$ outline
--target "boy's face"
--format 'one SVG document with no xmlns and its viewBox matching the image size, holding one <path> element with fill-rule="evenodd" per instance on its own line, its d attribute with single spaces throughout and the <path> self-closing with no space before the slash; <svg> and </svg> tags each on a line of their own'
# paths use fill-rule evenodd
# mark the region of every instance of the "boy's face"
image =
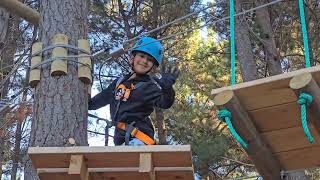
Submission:
<svg viewBox="0 0 320 180">
<path fill-rule="evenodd" d="M 145 74 L 149 72 L 153 67 L 154 65 L 154 61 L 153 57 L 152 57 L 147 54 L 141 52 L 137 52 L 136 55 L 131 57 L 131 64 L 133 64 L 133 69 L 135 73 L 140 74 Z"/>
</svg>

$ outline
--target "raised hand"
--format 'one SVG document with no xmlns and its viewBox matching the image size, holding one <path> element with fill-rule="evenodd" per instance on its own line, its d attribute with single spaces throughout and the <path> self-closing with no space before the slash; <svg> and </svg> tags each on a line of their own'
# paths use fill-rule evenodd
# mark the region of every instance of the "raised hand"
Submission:
<svg viewBox="0 0 320 180">
<path fill-rule="evenodd" d="M 174 68 L 171 66 L 162 66 L 161 73 L 161 78 L 156 80 L 162 88 L 166 90 L 167 89 L 171 88 L 174 83 L 175 83 L 177 78 L 178 78 L 180 74 L 180 70 L 177 68 L 176 67 Z"/>
</svg>

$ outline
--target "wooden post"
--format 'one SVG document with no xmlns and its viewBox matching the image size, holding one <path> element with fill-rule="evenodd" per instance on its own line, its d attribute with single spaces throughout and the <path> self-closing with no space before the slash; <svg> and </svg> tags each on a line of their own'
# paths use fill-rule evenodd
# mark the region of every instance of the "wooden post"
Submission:
<svg viewBox="0 0 320 180">
<path fill-rule="evenodd" d="M 68 174 L 73 175 L 78 175 L 80 180 L 89 180 L 89 174 L 87 166 L 85 162 L 84 157 L 83 155 L 71 155 L 69 168 L 68 170 Z"/>
<path fill-rule="evenodd" d="M 230 90 L 226 90 L 218 94 L 214 98 L 214 102 L 216 106 L 220 109 L 225 108 L 232 112 L 232 116 L 231 120 L 235 129 L 239 135 L 243 138 L 246 143 L 248 143 L 248 149 L 245 149 L 247 153 L 253 161 L 258 171 L 263 177 L 264 179 L 269 180 L 280 180 L 280 172 L 281 170 L 279 162 L 275 159 L 268 147 L 268 145 L 264 142 L 256 128 L 252 122 L 253 122 L 247 112 L 243 107 L 236 96 L 235 96 L 234 92 Z"/>
<path fill-rule="evenodd" d="M 38 67 L 33 69 L 33 67 L 40 63 L 41 63 L 42 55 L 40 54 L 37 56 L 32 57 L 31 62 L 31 67 L 29 79 L 29 83 L 32 88 L 36 87 L 36 86 L 40 80 L 40 71 L 41 67 Z M 41 42 L 37 42 L 32 45 L 32 54 L 41 50 L 43 45 Z"/>
<path fill-rule="evenodd" d="M 78 63 L 79 61 L 78 68 L 78 76 L 80 80 L 87 84 L 91 84 L 92 82 L 92 77 L 91 70 L 92 66 L 91 59 L 88 57 L 81 57 L 83 58 L 78 58 Z M 85 39 L 82 39 L 78 40 L 78 47 L 85 50 L 90 53 L 90 48 L 89 41 Z M 80 53 L 79 52 L 79 56 L 84 56 L 88 54 Z"/>
<path fill-rule="evenodd" d="M 154 180 L 156 179 L 155 177 L 154 166 L 153 168 L 152 154 L 150 153 L 141 153 L 140 155 L 139 172 L 142 173 L 147 173 L 149 174 L 149 178 L 150 180 Z"/>
<path fill-rule="evenodd" d="M 29 22 L 35 25 L 36 25 L 40 22 L 39 21 L 40 14 L 36 11 L 22 3 L 17 0 L 1 0 L 0 7 L 2 7 L 12 14 L 15 14 Z"/>
<path fill-rule="evenodd" d="M 51 65 L 51 75 L 54 76 L 66 75 L 67 73 L 67 63 L 68 63 L 66 59 L 61 59 L 57 60 L 54 60 Z M 52 43 L 53 45 L 58 44 L 68 44 L 68 38 L 66 35 L 62 34 L 56 34 L 53 38 Z M 66 56 L 68 52 L 67 49 L 61 47 L 57 47 L 53 49 L 52 54 L 52 58 Z"/>
<path fill-rule="evenodd" d="M 291 89 L 293 89 L 298 98 L 301 92 L 303 92 L 311 94 L 313 97 L 313 101 L 311 105 L 310 104 L 311 113 L 314 118 L 315 121 L 312 121 L 312 122 L 315 126 L 318 133 L 320 134 L 320 111 L 319 113 L 320 107 L 320 89 L 316 82 L 313 78 L 311 74 L 312 73 L 302 73 L 304 74 L 294 76 L 290 81 L 289 85 Z"/>
</svg>

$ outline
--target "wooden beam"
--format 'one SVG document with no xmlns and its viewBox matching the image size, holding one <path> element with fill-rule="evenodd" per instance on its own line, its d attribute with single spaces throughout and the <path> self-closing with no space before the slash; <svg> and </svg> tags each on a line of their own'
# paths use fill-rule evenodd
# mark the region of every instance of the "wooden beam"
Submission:
<svg viewBox="0 0 320 180">
<path fill-rule="evenodd" d="M 91 173 L 98 173 L 105 172 L 109 173 L 114 172 L 139 172 L 140 168 L 141 167 L 115 167 L 113 168 L 88 168 L 88 172 Z M 193 167 L 154 167 L 154 171 L 157 172 L 193 172 Z M 68 173 L 69 169 L 70 168 L 38 168 L 37 170 L 38 174 L 45 173 Z"/>
<path fill-rule="evenodd" d="M 81 180 L 89 180 L 89 172 L 83 155 L 71 155 L 69 168 L 68 170 L 68 174 L 71 175 L 78 175 L 78 178 Z"/>
<path fill-rule="evenodd" d="M 246 110 L 243 107 L 235 95 L 233 91 L 228 90 L 220 93 L 214 97 L 214 101 L 215 105 L 217 105 L 219 109 L 226 108 L 232 113 L 232 118 L 231 120 L 235 129 L 248 145 L 248 149 L 245 149 L 247 153 L 250 157 L 254 163 L 258 171 L 263 177 L 264 179 L 269 180 L 280 180 L 280 172 L 281 170 L 279 162 L 274 158 L 267 144 L 263 140 L 258 132 Z"/>
<path fill-rule="evenodd" d="M 312 122 L 315 126 L 318 133 L 320 134 L 320 115 L 319 111 L 320 107 L 320 89 L 318 85 L 311 75 L 311 73 L 304 73 L 293 77 L 290 81 L 290 85 L 289 83 L 290 88 L 294 90 L 297 97 L 299 97 L 300 93 L 304 92 L 307 93 L 311 94 L 313 96 L 313 100 L 311 105 L 310 106 L 312 116 L 314 117 Z"/>
<path fill-rule="evenodd" d="M 247 82 L 237 84 L 232 86 L 224 87 L 216 89 L 213 89 L 211 92 L 212 95 L 218 94 L 224 91 L 229 90 L 233 90 L 249 88 L 253 86 L 256 86 L 270 83 L 279 81 L 280 80 L 289 79 L 295 76 L 305 73 L 315 73 L 320 71 L 320 66 L 312 66 L 314 67 L 307 68 L 278 75 L 267 77 L 268 78 L 259 79 Z"/>
<path fill-rule="evenodd" d="M 155 177 L 155 173 L 153 167 L 152 157 L 152 153 L 141 153 L 140 155 L 139 172 L 142 173 L 147 173 L 149 177 L 150 180 L 154 180 L 156 179 Z"/>
<path fill-rule="evenodd" d="M 39 23 L 40 15 L 38 12 L 29 7 L 22 3 L 17 0 L 1 0 L 0 3 L 0 7 L 4 8 L 5 9 L 12 14 L 16 14 L 18 16 L 35 25 L 36 25 Z"/>
</svg>

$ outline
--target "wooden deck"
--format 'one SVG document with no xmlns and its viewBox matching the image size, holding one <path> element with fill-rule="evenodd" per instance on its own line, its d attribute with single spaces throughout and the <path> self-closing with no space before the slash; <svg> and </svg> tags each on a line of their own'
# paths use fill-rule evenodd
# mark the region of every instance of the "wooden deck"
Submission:
<svg viewBox="0 0 320 180">
<path fill-rule="evenodd" d="M 183 179 L 190 180 L 194 180 L 193 168 L 191 158 L 191 149 L 189 145 L 177 146 L 161 145 L 157 145 L 153 146 L 127 146 L 105 147 L 30 147 L 28 153 L 35 168 L 37 169 L 40 179 L 47 180 L 52 180 L 56 179 L 63 180 L 79 179 L 84 180 L 122 180 L 126 179 L 135 180 L 147 180 L 151 179 L 158 180 L 178 180 Z"/>
<path fill-rule="evenodd" d="M 238 115 L 232 118 L 235 128 L 239 133 L 249 144 L 248 155 L 252 158 L 256 165 L 260 166 L 269 158 L 274 158 L 275 162 L 275 166 L 279 165 L 281 170 L 290 170 L 311 168 L 320 166 L 320 118 L 319 120 L 320 108 L 316 106 L 319 101 L 320 95 L 320 90 L 318 86 L 320 83 L 320 66 L 309 68 L 296 71 L 253 81 L 213 90 L 211 93 L 215 96 L 214 101 L 219 109 L 228 107 L 233 108 L 234 112 L 230 111 Z M 314 145 L 310 143 L 305 135 L 301 124 L 300 107 L 297 103 L 297 91 L 290 88 L 290 80 L 294 77 L 300 76 L 306 74 L 311 74 L 314 81 L 317 87 L 317 91 L 313 92 L 314 101 L 311 108 L 307 109 L 308 126 L 315 140 Z M 271 152 L 272 157 L 268 157 L 268 155 L 255 161 L 253 156 L 255 151 L 259 151 L 259 148 L 263 148 Z M 227 105 L 231 99 L 236 99 L 243 110 L 240 113 L 238 108 L 231 105 Z M 255 138 L 261 139 L 262 143 L 257 143 Z M 249 128 L 248 123 L 254 130 Z M 250 142 L 252 145 L 250 148 Z"/>
</svg>

